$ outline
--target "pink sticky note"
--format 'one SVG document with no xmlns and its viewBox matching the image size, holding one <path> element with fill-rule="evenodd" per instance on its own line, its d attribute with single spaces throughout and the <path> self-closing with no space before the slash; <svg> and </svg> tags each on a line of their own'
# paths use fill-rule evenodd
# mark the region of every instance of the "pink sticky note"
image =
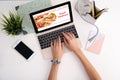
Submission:
<svg viewBox="0 0 120 80">
<path fill-rule="evenodd" d="M 105 38 L 104 34 L 99 33 L 94 39 L 94 40 L 90 42 L 91 41 L 87 41 L 86 48 L 86 50 L 94 53 L 100 53 L 100 52 L 102 48 L 103 43 Z M 92 31 L 92 35 L 90 32 L 89 36 L 93 35 L 94 33 Z"/>
</svg>

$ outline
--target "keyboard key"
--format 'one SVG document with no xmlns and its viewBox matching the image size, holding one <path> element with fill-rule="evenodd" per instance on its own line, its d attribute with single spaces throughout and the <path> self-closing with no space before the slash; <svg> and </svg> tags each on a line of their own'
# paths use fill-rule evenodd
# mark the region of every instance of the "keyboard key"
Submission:
<svg viewBox="0 0 120 80">
<path fill-rule="evenodd" d="M 71 32 L 76 36 L 74 37 L 78 38 L 78 34 L 77 33 L 74 25 L 72 25 L 67 27 L 54 31 L 55 32 L 51 32 L 43 35 L 38 36 L 38 38 L 41 48 L 42 49 L 50 47 L 51 41 L 54 41 L 59 35 L 62 43 L 63 41 L 64 43 L 62 32 Z"/>
</svg>

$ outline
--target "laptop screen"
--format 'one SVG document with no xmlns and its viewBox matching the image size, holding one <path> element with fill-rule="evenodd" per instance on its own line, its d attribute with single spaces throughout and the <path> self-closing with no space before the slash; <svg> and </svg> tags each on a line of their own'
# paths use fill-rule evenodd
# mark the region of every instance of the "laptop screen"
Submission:
<svg viewBox="0 0 120 80">
<path fill-rule="evenodd" d="M 58 27 L 59 27 L 63 25 L 67 24 L 73 21 L 72 16 L 71 7 L 70 2 L 66 2 L 55 6 L 50 7 L 42 10 L 31 13 L 30 14 L 31 19 L 36 32 L 39 33 L 37 32 L 42 32 L 48 30 Z"/>
</svg>

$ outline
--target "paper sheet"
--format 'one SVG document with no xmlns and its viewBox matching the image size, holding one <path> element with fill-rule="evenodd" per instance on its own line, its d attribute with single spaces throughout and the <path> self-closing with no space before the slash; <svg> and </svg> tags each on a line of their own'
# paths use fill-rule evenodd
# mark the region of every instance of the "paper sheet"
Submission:
<svg viewBox="0 0 120 80">
<path fill-rule="evenodd" d="M 87 41 L 85 48 L 86 50 L 91 52 L 99 54 L 102 48 L 103 43 L 104 41 L 105 35 L 102 33 L 98 33 L 98 35 L 91 41 Z M 96 34 L 96 31 L 90 31 L 88 38 L 89 39 L 94 35 Z"/>
</svg>

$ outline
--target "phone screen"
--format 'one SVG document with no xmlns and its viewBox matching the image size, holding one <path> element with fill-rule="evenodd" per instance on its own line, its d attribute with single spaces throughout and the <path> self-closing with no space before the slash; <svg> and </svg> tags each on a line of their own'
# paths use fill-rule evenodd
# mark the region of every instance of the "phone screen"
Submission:
<svg viewBox="0 0 120 80">
<path fill-rule="evenodd" d="M 33 51 L 21 41 L 16 45 L 18 46 L 15 46 L 15 48 L 21 55 L 27 59 L 29 59 L 29 58 L 33 53 Z"/>
</svg>

